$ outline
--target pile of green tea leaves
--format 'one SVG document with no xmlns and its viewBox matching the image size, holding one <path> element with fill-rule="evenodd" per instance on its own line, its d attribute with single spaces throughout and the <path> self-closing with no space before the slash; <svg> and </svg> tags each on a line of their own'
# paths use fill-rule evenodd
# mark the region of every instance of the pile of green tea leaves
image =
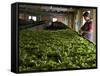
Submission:
<svg viewBox="0 0 100 76">
<path fill-rule="evenodd" d="M 91 68 L 96 67 L 96 45 L 89 41 L 85 39 L 76 33 L 76 32 L 69 29 L 63 30 L 33 30 L 35 31 L 24 29 L 26 30 L 23 30 L 19 31 L 19 71 L 21 72 L 26 71 L 30 71 L 51 70 L 67 69 L 82 68 Z"/>
</svg>

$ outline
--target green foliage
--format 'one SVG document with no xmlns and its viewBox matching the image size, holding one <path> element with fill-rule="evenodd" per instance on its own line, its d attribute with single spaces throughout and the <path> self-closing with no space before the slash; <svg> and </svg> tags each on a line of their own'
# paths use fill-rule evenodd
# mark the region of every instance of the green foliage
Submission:
<svg viewBox="0 0 100 76">
<path fill-rule="evenodd" d="M 44 30 L 32 31 L 25 29 L 27 30 L 21 30 L 19 33 L 19 70 L 20 72 L 25 71 L 48 70 L 66 69 L 77 68 L 91 68 L 96 67 L 96 45 L 92 43 L 80 36 L 75 32 L 69 29 L 63 30 L 55 30 L 57 31 L 51 30 Z"/>
</svg>

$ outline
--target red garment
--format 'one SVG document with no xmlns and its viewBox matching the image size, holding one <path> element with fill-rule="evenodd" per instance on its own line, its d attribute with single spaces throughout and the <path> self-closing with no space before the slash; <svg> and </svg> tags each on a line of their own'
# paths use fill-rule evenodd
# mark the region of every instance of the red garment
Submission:
<svg viewBox="0 0 100 76">
<path fill-rule="evenodd" d="M 88 29 L 87 29 L 90 33 L 91 31 L 93 26 L 92 21 L 88 24 Z"/>
<path fill-rule="evenodd" d="M 92 21 L 86 21 L 86 22 L 81 28 L 82 32 L 83 31 L 91 32 L 93 28 L 93 24 Z"/>
</svg>

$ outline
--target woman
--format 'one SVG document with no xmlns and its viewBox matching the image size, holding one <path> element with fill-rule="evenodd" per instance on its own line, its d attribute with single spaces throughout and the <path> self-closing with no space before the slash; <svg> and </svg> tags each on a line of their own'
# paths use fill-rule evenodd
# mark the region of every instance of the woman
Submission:
<svg viewBox="0 0 100 76">
<path fill-rule="evenodd" d="M 92 40 L 92 36 L 93 26 L 92 18 L 91 20 L 90 15 L 88 12 L 85 12 L 83 15 L 84 18 L 86 22 L 85 23 L 80 29 L 79 31 L 82 35 L 83 36 L 89 40 L 91 41 Z"/>
</svg>

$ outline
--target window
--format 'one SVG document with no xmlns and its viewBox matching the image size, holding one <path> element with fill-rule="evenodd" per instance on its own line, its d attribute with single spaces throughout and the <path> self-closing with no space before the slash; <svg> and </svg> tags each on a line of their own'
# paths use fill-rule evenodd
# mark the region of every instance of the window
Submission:
<svg viewBox="0 0 100 76">
<path fill-rule="evenodd" d="M 29 20 L 33 18 L 30 16 L 29 16 L 28 20 L 29 18 Z"/>
<path fill-rule="evenodd" d="M 35 21 L 37 20 L 36 16 L 29 16 L 28 20 L 29 19 L 30 20 L 31 18 L 34 22 Z"/>
<path fill-rule="evenodd" d="M 56 22 L 57 20 L 57 18 L 53 18 L 53 22 Z"/>
<path fill-rule="evenodd" d="M 32 20 L 35 21 L 37 20 L 36 16 L 32 16 Z"/>
</svg>

